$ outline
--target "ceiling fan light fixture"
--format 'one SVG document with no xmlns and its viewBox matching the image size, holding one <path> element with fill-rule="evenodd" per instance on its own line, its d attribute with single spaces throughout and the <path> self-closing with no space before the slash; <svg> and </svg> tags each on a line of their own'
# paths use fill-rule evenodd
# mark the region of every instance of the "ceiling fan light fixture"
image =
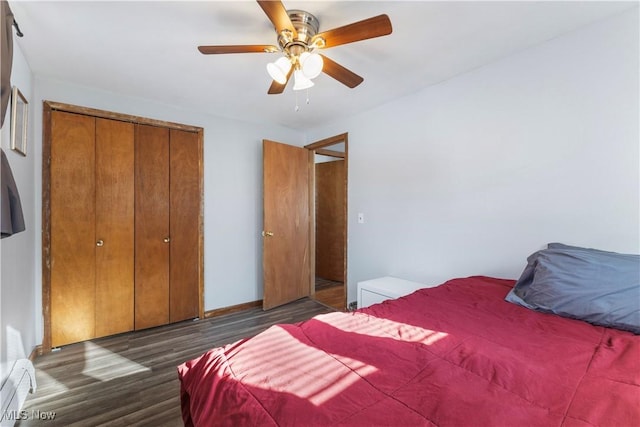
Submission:
<svg viewBox="0 0 640 427">
<path fill-rule="evenodd" d="M 203 54 L 268 53 L 281 52 L 285 57 L 268 64 L 266 68 L 273 81 L 267 92 L 269 94 L 282 94 L 294 72 L 294 90 L 302 90 L 314 86 L 311 80 L 317 77 L 323 72 L 339 82 L 352 89 L 359 85 L 365 79 L 325 56 L 312 53 L 319 49 L 329 48 L 392 34 L 392 26 L 388 15 L 383 14 L 324 31 L 319 33 L 319 21 L 313 14 L 296 8 L 287 10 L 280 0 L 258 1 L 258 3 L 275 29 L 278 45 L 228 45 L 198 46 L 198 50 Z"/>
<path fill-rule="evenodd" d="M 294 85 L 293 90 L 295 91 L 307 89 L 315 85 L 310 79 L 306 77 L 301 69 L 296 69 L 294 72 Z"/>
<path fill-rule="evenodd" d="M 271 78 L 277 82 L 281 84 L 285 84 L 287 80 L 287 76 L 292 65 L 290 60 L 286 57 L 281 57 L 274 62 L 267 64 L 267 71 Z"/>
<path fill-rule="evenodd" d="M 300 59 L 299 59 L 302 71 L 306 78 L 313 79 L 319 76 L 322 71 L 323 67 L 323 60 L 321 55 L 314 53 L 305 52 L 300 55 Z"/>
</svg>

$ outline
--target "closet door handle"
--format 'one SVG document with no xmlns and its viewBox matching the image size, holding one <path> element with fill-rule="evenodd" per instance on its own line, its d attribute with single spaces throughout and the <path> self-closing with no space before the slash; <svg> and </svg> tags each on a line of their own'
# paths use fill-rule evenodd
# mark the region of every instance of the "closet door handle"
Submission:
<svg viewBox="0 0 640 427">
<path fill-rule="evenodd" d="M 101 247 L 104 245 L 104 241 L 100 239 L 100 241 L 99 239 L 96 243 L 96 246 Z"/>
<path fill-rule="evenodd" d="M 170 237 L 165 237 L 163 240 L 164 243 L 169 243 L 170 241 Z"/>
</svg>

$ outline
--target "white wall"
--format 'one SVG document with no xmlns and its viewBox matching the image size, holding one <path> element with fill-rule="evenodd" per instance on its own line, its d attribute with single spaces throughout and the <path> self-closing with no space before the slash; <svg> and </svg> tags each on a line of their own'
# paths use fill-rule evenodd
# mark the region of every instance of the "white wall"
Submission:
<svg viewBox="0 0 640 427">
<path fill-rule="evenodd" d="M 0 367 L 0 379 L 4 379 L 15 360 L 28 356 L 38 342 L 36 336 L 35 320 L 42 309 L 34 304 L 35 296 L 35 240 L 41 236 L 35 223 L 35 210 L 36 198 L 34 180 L 34 120 L 32 90 L 32 77 L 30 69 L 20 49 L 14 39 L 14 51 L 11 81 L 13 86 L 17 86 L 29 103 L 27 157 L 23 156 L 10 149 L 10 131 L 11 119 L 10 104 L 1 131 L 1 143 L 11 168 L 21 200 L 26 228 L 24 231 L 0 240 Z"/>
<path fill-rule="evenodd" d="M 262 228 L 262 139 L 269 139 L 299 145 L 304 144 L 304 137 L 302 133 L 278 126 L 259 125 L 226 119 L 138 99 L 57 81 L 35 77 L 36 118 L 36 145 L 35 149 L 37 193 L 41 198 L 42 120 L 42 101 L 47 100 L 204 127 L 204 203 L 205 311 L 262 299 L 262 252 L 260 235 Z M 36 304 L 41 307 L 41 278 L 38 274 Z M 42 321 L 38 322 L 38 339 L 42 338 Z M 41 211 L 41 200 L 37 199 L 37 212 Z M 37 252 L 41 252 L 41 242 L 37 241 Z M 38 214 L 37 223 L 41 227 L 41 218 Z M 211 102 L 217 102 L 213 93 Z M 40 262 L 36 268 L 41 271 Z"/>
<path fill-rule="evenodd" d="M 525 264 L 527 256 L 551 240 L 623 252 L 640 253 L 639 218 L 639 49 L 638 8 L 550 41 L 376 109 L 309 131 L 308 142 L 349 131 L 349 216 L 348 267 L 349 301 L 355 300 L 356 282 L 388 274 L 421 282 L 440 282 L 453 277 L 477 275 L 517 278 Z M 365 213 L 365 224 L 356 223 L 357 212 Z"/>
</svg>

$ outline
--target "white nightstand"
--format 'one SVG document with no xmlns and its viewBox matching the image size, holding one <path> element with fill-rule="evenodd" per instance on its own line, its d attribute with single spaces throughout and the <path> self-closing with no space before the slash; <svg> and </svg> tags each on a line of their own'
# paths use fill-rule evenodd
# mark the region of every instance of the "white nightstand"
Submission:
<svg viewBox="0 0 640 427">
<path fill-rule="evenodd" d="M 418 289 L 423 288 L 434 287 L 438 285 L 429 285 L 410 281 L 389 276 L 380 278 L 358 282 L 357 301 L 357 308 L 367 307 L 373 304 L 379 303 L 388 299 L 394 299 L 409 294 Z"/>
</svg>

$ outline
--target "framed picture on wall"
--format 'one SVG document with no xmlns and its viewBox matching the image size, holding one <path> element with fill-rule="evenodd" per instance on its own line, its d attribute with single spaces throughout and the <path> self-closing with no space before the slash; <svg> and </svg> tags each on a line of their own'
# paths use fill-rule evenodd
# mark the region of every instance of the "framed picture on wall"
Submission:
<svg viewBox="0 0 640 427">
<path fill-rule="evenodd" d="M 15 85 L 12 89 L 11 104 L 11 149 L 25 156 L 27 155 L 27 130 L 28 108 L 28 103 L 26 99 L 17 87 Z"/>
</svg>

